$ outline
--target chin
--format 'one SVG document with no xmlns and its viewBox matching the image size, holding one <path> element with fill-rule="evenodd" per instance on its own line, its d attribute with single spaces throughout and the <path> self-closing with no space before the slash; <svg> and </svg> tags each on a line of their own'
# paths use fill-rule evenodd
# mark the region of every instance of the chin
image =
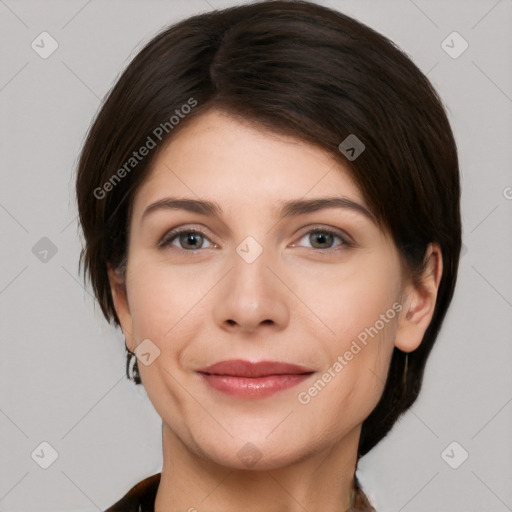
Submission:
<svg viewBox="0 0 512 512">
<path fill-rule="evenodd" d="M 311 454 L 311 450 L 314 443 L 301 443 L 292 432 L 271 432 L 277 423 L 273 423 L 272 428 L 258 429 L 241 428 L 231 430 L 232 437 L 224 431 L 222 436 L 218 431 L 198 432 L 190 431 L 193 437 L 192 443 L 196 449 L 189 445 L 189 450 L 194 451 L 202 458 L 209 460 L 216 464 L 236 470 L 270 470 L 288 466 L 295 463 Z M 289 441 L 293 439 L 293 444 Z"/>
<path fill-rule="evenodd" d="M 219 465 L 235 470 L 262 471 L 272 470 L 289 466 L 295 463 L 306 456 L 305 451 L 288 446 L 285 452 L 274 443 L 267 442 L 263 444 L 250 441 L 234 440 L 236 441 L 227 446 L 219 446 L 219 445 L 204 447 L 206 455 L 211 461 Z"/>
</svg>

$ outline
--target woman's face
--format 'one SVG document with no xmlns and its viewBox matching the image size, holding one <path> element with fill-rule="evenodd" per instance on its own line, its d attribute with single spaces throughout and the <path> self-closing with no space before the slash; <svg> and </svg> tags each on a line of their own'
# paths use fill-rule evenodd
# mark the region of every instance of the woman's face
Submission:
<svg viewBox="0 0 512 512">
<path fill-rule="evenodd" d="M 155 161 L 152 174 L 135 195 L 131 225 L 126 279 L 127 301 L 116 293 L 115 304 L 129 348 L 137 350 L 139 371 L 147 393 L 168 430 L 192 453 L 232 468 L 277 468 L 323 450 L 341 446 L 349 438 L 354 449 L 361 424 L 379 400 L 410 293 L 396 248 L 389 236 L 378 228 L 361 194 L 345 168 L 323 150 L 293 138 L 274 135 L 216 111 L 208 111 L 177 134 Z M 328 207 L 316 208 L 314 201 L 326 198 L 337 200 Z M 174 199 L 188 200 L 188 209 L 185 202 L 171 207 Z M 403 349 L 417 348 L 403 341 Z M 168 233 L 179 228 L 181 235 Z"/>
</svg>

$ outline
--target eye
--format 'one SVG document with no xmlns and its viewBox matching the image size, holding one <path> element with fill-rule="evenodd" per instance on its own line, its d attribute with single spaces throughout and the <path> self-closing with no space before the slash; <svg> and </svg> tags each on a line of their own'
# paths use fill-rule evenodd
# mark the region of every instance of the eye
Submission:
<svg viewBox="0 0 512 512">
<path fill-rule="evenodd" d="M 177 248 L 188 251 L 193 251 L 197 249 L 203 249 L 202 242 L 205 240 L 209 240 L 203 232 L 195 229 L 175 229 L 167 233 L 157 245 L 162 248 L 172 244 L 175 245 L 173 242 L 176 240 L 181 245 Z"/>
<path fill-rule="evenodd" d="M 315 228 L 304 235 L 300 240 L 306 239 L 311 245 L 308 246 L 314 249 L 336 249 L 336 247 L 343 246 L 352 247 L 353 245 L 347 238 L 336 232 L 325 228 Z M 337 245 L 333 246 L 333 243 L 336 238 L 342 242 Z"/>
<path fill-rule="evenodd" d="M 210 247 L 216 247 L 202 231 L 196 229 L 184 228 L 179 229 L 178 228 L 170 231 L 164 236 L 158 244 L 159 249 L 172 245 L 177 246 L 178 249 L 191 252 L 197 252 L 198 249 L 202 249 Z M 313 249 L 336 250 L 337 247 L 353 247 L 354 245 L 348 238 L 332 230 L 324 228 L 316 228 L 311 230 L 301 237 L 300 241 L 305 239 L 310 245 L 305 245 Z M 337 239 L 341 242 L 333 246 L 335 239 Z M 205 241 L 210 245 L 203 246 Z"/>
</svg>

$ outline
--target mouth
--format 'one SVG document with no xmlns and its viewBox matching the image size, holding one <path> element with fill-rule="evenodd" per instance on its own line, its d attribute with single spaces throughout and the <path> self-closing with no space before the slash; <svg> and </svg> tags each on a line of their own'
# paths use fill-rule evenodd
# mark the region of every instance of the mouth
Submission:
<svg viewBox="0 0 512 512">
<path fill-rule="evenodd" d="M 227 360 L 196 370 L 208 385 L 218 391 L 234 396 L 246 398 L 263 398 L 297 385 L 311 376 L 315 371 L 306 367 L 289 363 L 268 361 L 254 362 L 242 360 Z"/>
</svg>

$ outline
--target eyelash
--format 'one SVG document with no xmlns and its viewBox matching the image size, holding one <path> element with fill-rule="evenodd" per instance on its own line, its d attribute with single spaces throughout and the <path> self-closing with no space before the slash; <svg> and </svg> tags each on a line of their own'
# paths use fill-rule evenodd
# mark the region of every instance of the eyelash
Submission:
<svg viewBox="0 0 512 512">
<path fill-rule="evenodd" d="M 334 247 L 326 248 L 324 249 L 311 247 L 311 249 L 321 252 L 329 252 L 339 250 L 339 248 L 350 248 L 355 246 L 355 244 L 347 239 L 347 237 L 341 235 L 337 232 L 327 228 L 316 227 L 305 233 L 299 238 L 301 239 L 312 233 L 319 233 L 331 235 L 338 238 L 341 242 L 340 244 Z M 171 245 L 174 240 L 180 235 L 184 233 L 191 234 L 200 235 L 211 242 L 206 234 L 201 230 L 190 228 L 176 228 L 166 233 L 162 239 L 158 243 L 158 247 L 163 249 Z M 174 246 L 175 249 L 186 252 L 198 252 L 202 249 L 185 249 Z"/>
</svg>

